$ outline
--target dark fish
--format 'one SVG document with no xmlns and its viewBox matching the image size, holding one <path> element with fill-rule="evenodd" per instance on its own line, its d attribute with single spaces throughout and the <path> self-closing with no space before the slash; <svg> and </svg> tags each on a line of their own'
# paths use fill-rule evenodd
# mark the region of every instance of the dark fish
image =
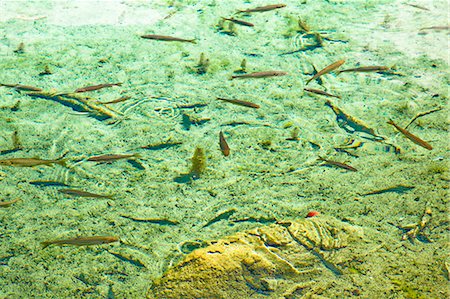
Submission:
<svg viewBox="0 0 450 299">
<path fill-rule="evenodd" d="M 344 72 L 381 72 L 390 70 L 390 68 L 386 66 L 366 66 L 362 67 L 355 68 L 340 70 L 336 71 L 336 73 L 337 75 Z"/>
<path fill-rule="evenodd" d="M 309 88 L 304 88 L 305 91 L 317 94 L 331 97 L 340 98 L 342 97 L 334 95 L 333 95 L 321 90 Z"/>
<path fill-rule="evenodd" d="M 2 150 L 0 151 L 0 155 L 4 155 L 12 153 L 23 149 L 21 148 L 12 148 L 10 149 Z"/>
<path fill-rule="evenodd" d="M 227 18 L 223 17 L 221 18 L 227 21 L 233 22 L 233 23 L 245 26 L 252 27 L 255 25 L 253 24 L 245 21 L 232 18 Z"/>
<path fill-rule="evenodd" d="M 105 155 L 93 156 L 88 158 L 87 161 L 96 162 L 110 162 L 122 159 L 128 159 L 134 157 L 139 157 L 139 154 L 107 154 Z"/>
<path fill-rule="evenodd" d="M 203 224 L 203 228 L 211 225 L 222 220 L 226 220 L 236 212 L 238 211 L 234 208 L 232 208 L 223 212 L 222 212 L 209 221 L 204 225 Z"/>
<path fill-rule="evenodd" d="M 416 144 L 425 148 L 429 150 L 432 150 L 433 148 L 430 144 L 425 141 L 414 135 L 408 131 L 400 127 L 395 123 L 391 120 L 390 119 L 387 123 L 392 125 L 406 137 Z"/>
<path fill-rule="evenodd" d="M 30 181 L 29 183 L 35 186 L 44 187 L 54 187 L 52 186 L 59 187 L 68 187 L 70 186 L 66 184 L 61 182 L 53 181 Z"/>
<path fill-rule="evenodd" d="M 128 159 L 127 162 L 135 168 L 139 170 L 145 170 L 145 168 L 139 161 L 131 159 Z"/>
<path fill-rule="evenodd" d="M 336 69 L 346 62 L 344 61 L 346 60 L 339 60 L 326 67 L 317 73 L 311 78 L 308 81 L 307 79 L 306 85 L 313 80 L 314 80 L 325 74 L 326 74 Z"/>
<path fill-rule="evenodd" d="M 135 266 L 141 267 L 145 267 L 145 266 L 142 262 L 135 258 L 133 258 L 133 257 L 119 252 L 115 252 L 108 250 L 107 250 L 109 253 L 121 260 L 125 262 L 127 262 Z"/>
<path fill-rule="evenodd" d="M 216 98 L 219 100 L 224 101 L 237 105 L 253 108 L 257 109 L 261 107 L 257 104 L 241 100 L 235 99 L 230 99 L 220 98 Z"/>
<path fill-rule="evenodd" d="M 234 75 L 230 78 L 232 79 L 236 79 L 255 78 L 261 78 L 278 76 L 282 76 L 287 75 L 287 72 L 281 71 L 265 71 L 261 72 L 257 72 L 240 75 Z"/>
<path fill-rule="evenodd" d="M 414 4 L 406 3 L 404 4 L 415 8 L 417 8 L 423 10 L 429 11 L 429 9 L 425 7 Z"/>
<path fill-rule="evenodd" d="M 141 38 L 154 40 L 165 41 L 170 41 L 185 42 L 196 43 L 195 39 L 185 39 L 176 37 L 160 35 L 142 35 Z"/>
<path fill-rule="evenodd" d="M 155 144 L 151 144 L 143 146 L 142 146 L 139 148 L 150 150 L 159 150 L 173 147 L 178 146 L 182 144 L 182 142 L 164 142 L 166 143 Z"/>
<path fill-rule="evenodd" d="M 363 194 L 363 196 L 374 195 L 381 194 L 385 193 L 392 192 L 400 194 L 406 192 L 415 188 L 416 187 L 410 186 L 398 185 L 396 186 L 391 187 L 384 189 L 378 190 Z"/>
<path fill-rule="evenodd" d="M 108 87 L 117 86 L 119 86 L 123 83 L 109 83 L 105 84 L 101 84 L 92 86 L 89 86 L 85 87 L 76 89 L 75 92 L 78 93 L 84 92 L 93 91 Z"/>
<path fill-rule="evenodd" d="M 112 197 L 108 195 L 104 195 L 96 194 L 81 190 L 73 189 L 59 189 L 58 192 L 69 195 L 81 197 L 86 197 L 101 198 L 105 198 L 112 199 Z"/>
<path fill-rule="evenodd" d="M 31 86 L 16 84 L 1 84 L 0 82 L 0 86 L 10 87 L 16 89 L 16 90 L 29 91 L 35 91 L 39 92 L 43 90 L 40 88 L 35 87 Z"/>
<path fill-rule="evenodd" d="M 281 8 L 286 7 L 286 4 L 272 4 L 274 5 L 270 5 L 258 7 L 251 9 L 243 10 L 239 10 L 238 13 L 243 13 L 260 12 L 264 12 L 273 10 Z"/>
<path fill-rule="evenodd" d="M 450 26 L 433 26 L 429 27 L 425 27 L 420 29 L 421 30 L 450 30 Z"/>
<path fill-rule="evenodd" d="M 120 216 L 137 222 L 142 222 L 155 224 L 164 225 L 178 225 L 179 223 L 178 221 L 174 220 L 167 219 L 163 218 L 139 218 L 123 215 Z"/>
<path fill-rule="evenodd" d="M 119 237 L 109 236 L 94 236 L 90 237 L 79 237 L 71 239 L 55 240 L 41 242 L 41 243 L 43 245 L 43 249 L 51 245 L 68 245 L 81 246 L 98 245 L 110 243 L 119 241 Z"/>
<path fill-rule="evenodd" d="M 219 134 L 219 142 L 220 148 L 224 156 L 229 156 L 230 152 L 230 149 L 225 139 L 222 130 Z"/>
</svg>

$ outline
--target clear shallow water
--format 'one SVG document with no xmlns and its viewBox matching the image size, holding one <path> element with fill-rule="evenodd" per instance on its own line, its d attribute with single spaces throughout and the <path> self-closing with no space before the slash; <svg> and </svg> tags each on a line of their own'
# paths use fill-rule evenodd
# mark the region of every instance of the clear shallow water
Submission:
<svg viewBox="0 0 450 299">
<path fill-rule="evenodd" d="M 90 92 L 85 95 L 103 102 L 130 95 L 130 100 L 108 106 L 122 114 L 114 124 L 80 113 L 51 99 L 34 98 L 10 88 L 1 87 L 0 129 L 2 150 L 13 149 L 13 132 L 17 134 L 22 150 L 3 154 L 1 159 L 38 157 L 44 159 L 56 159 L 67 152 L 68 166 L 0 167 L 0 188 L 3 201 L 22 199 L 1 211 L 0 297 L 9 298 L 38 297 L 48 298 L 106 297 L 113 291 L 115 298 L 141 298 L 153 280 L 161 276 L 170 264 L 182 258 L 177 244 L 194 240 L 211 240 L 263 225 L 257 222 L 237 221 L 248 217 L 274 219 L 302 219 L 312 209 L 365 229 L 367 240 L 384 235 L 385 244 L 357 274 L 343 271 L 354 278 L 364 297 L 421 298 L 443 298 L 447 294 L 448 270 L 445 258 L 448 248 L 447 192 L 448 184 L 448 107 L 448 31 L 420 28 L 446 25 L 445 1 L 420 3 L 426 10 L 391 1 L 308 1 L 302 4 L 286 1 L 286 8 L 241 17 L 256 25 L 252 28 L 239 26 L 220 28 L 220 16 L 230 16 L 238 9 L 256 7 L 267 3 L 216 2 L 174 3 L 137 1 L 109 2 L 82 1 L 74 3 L 2 1 L 1 6 L 1 64 L 0 83 L 29 85 L 61 93 L 96 84 L 123 82 L 121 86 Z M 370 65 L 396 66 L 394 74 L 348 73 L 324 75 L 322 85 L 313 80 L 307 87 L 325 90 L 342 98 L 330 98 L 334 105 L 401 149 L 401 153 L 386 152 L 384 145 L 340 128 L 332 109 L 324 105 L 328 98 L 304 92 L 305 83 L 313 73 L 341 59 L 347 60 L 342 68 Z M 121 238 L 122 243 L 87 247 L 49 247 L 43 250 L 40 241 L 93 235 L 113 235 Z M 71 197 L 58 192 L 59 187 L 35 187 L 29 181 L 55 180 L 95 194 L 112 195 L 113 199 Z M 416 114 L 443 107 L 443 109 L 417 119 L 407 130 L 432 144 L 434 150 L 428 151 L 405 138 L 386 122 L 391 118 L 404 128 Z M 184 184 L 173 180 L 189 172 L 195 147 L 202 147 L 206 154 L 206 169 L 199 179 Z M 275 70 L 288 72 L 286 76 L 244 80 L 228 80 L 240 66 L 244 58 L 247 72 Z M 421 237 L 411 242 L 401 238 L 406 232 L 399 227 L 418 223 L 428 207 L 433 214 Z M 118 154 L 139 153 L 138 165 L 122 160 L 111 163 L 80 162 L 83 158 L 111 153 Z M 315 39 L 301 32 L 297 22 L 299 17 L 324 39 L 322 47 L 287 55 L 279 55 L 314 43 Z M 143 34 L 160 34 L 198 40 L 196 44 L 141 40 Z M 362 194 L 396 185 L 415 186 L 412 190 L 403 193 L 389 192 L 368 197 Z M 319 165 L 318 156 L 352 165 L 358 172 Z M 259 104 L 259 110 L 217 101 L 216 97 L 241 99 Z M 231 150 L 230 156 L 224 158 L 219 147 L 219 131 L 224 133 Z M 177 221 L 176 225 L 135 221 L 126 217 L 163 219 Z M 155 150 L 141 149 L 148 144 L 157 145 L 168 141 L 182 143 L 176 146 Z M 206 73 L 200 75 L 198 65 L 201 53 L 210 61 Z M 212 218 L 232 209 L 237 210 L 232 215 L 205 227 Z M 343 297 L 342 290 L 330 288 L 320 295 L 327 297 Z M 347 154 L 334 149 L 349 144 L 361 146 Z M 123 260 L 114 253 L 140 261 L 143 267 Z M 298 141 L 287 140 L 295 129 L 298 133 Z"/>
</svg>

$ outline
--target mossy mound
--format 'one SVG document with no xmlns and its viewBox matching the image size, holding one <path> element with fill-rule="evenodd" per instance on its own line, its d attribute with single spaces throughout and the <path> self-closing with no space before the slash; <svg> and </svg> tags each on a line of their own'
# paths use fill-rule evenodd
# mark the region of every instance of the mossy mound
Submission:
<svg viewBox="0 0 450 299">
<path fill-rule="evenodd" d="M 169 270 L 165 275 L 154 283 L 147 294 L 147 298 L 262 298 L 299 298 L 308 294 L 312 295 L 331 285 L 350 290 L 354 287 L 349 277 L 341 274 L 346 273 L 346 263 L 358 256 L 362 249 L 360 245 L 367 246 L 367 242 L 361 242 L 363 234 L 361 229 L 327 217 L 314 217 L 294 222 L 285 222 L 259 228 L 209 243 L 208 247 L 195 250 L 186 256 L 182 262 Z"/>
</svg>

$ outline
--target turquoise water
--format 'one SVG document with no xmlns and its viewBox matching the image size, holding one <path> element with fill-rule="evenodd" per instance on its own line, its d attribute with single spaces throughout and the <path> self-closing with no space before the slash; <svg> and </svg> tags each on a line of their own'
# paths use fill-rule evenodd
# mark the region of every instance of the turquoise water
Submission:
<svg viewBox="0 0 450 299">
<path fill-rule="evenodd" d="M 181 245 L 217 239 L 286 219 L 301 220 L 312 210 L 363 230 L 361 242 L 373 248 L 344 263 L 336 263 L 344 275 L 324 277 L 313 296 L 329 298 L 444 298 L 449 295 L 448 224 L 448 29 L 422 29 L 437 26 L 449 26 L 446 1 L 281 1 L 287 7 L 233 17 L 255 24 L 249 27 L 220 20 L 242 10 L 276 3 L 233 1 L 0 1 L 0 84 L 34 86 L 44 91 L 27 91 L 25 87 L 0 87 L 0 161 L 0 202 L 19 201 L 0 209 L 0 298 L 143 298 L 152 283 L 191 252 Z M 91 236 L 118 236 L 122 242 L 89 246 L 42 246 L 40 242 Z M 315 73 L 339 60 L 346 60 L 339 70 L 364 66 L 388 66 L 388 72 L 332 72 L 305 84 Z M 15 158 L 61 159 L 66 165 L 23 167 L 6 166 Z M 391 119 L 404 129 L 416 115 L 420 115 L 407 130 L 432 146 L 432 151 L 412 142 L 386 122 Z M 197 147 L 204 149 L 206 168 L 196 177 L 192 178 L 192 158 Z M 284 71 L 284 76 L 229 80 L 243 72 Z M 107 164 L 86 160 L 91 157 L 107 154 L 136 154 Z M 142 39 L 149 34 L 195 39 L 194 43 Z M 84 93 L 73 93 L 77 88 L 119 82 L 123 84 Z M 107 196 L 111 198 L 75 196 L 59 192 L 68 188 Z M 220 101 L 215 98 L 241 99 L 261 106 L 257 109 Z M 219 134 L 222 130 L 231 152 L 226 158 L 219 148 Z M 319 161 L 318 157 L 352 166 L 354 171 Z M 304 87 L 323 90 L 339 99 L 303 91 Z M 60 182 L 71 187 L 32 185 L 37 181 Z M 255 292 L 250 298 L 276 298 L 269 292 Z M 400 188 L 372 195 L 365 194 L 401 185 L 415 188 Z M 348 290 L 338 288 L 340 279 L 346 279 Z M 124 96 L 130 97 L 126 101 L 102 105 Z M 336 108 L 343 113 L 337 121 Z"/>
</svg>

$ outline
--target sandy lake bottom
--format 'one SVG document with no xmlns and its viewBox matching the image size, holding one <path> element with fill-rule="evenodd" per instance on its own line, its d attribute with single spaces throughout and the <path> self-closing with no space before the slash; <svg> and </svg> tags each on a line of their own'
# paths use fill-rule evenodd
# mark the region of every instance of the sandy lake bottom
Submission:
<svg viewBox="0 0 450 299">
<path fill-rule="evenodd" d="M 258 13 L 233 15 L 255 25 L 251 28 L 220 19 L 241 10 L 275 3 L 256 1 L 12 1 L 0 0 L 0 84 L 13 85 L 0 87 L 0 203 L 20 200 L 0 209 L 0 298 L 143 298 L 154 280 L 183 258 L 182 243 L 217 239 L 282 220 L 303 218 L 312 210 L 363 230 L 362 242 L 374 242 L 361 263 L 340 270 L 354 283 L 351 289 L 338 289 L 333 282 L 340 277 L 327 277 L 309 298 L 449 298 L 449 119 L 448 115 L 449 57 L 448 1 L 324 1 L 279 1 L 287 7 Z M 117 236 L 121 242 L 89 246 L 50 246 L 44 249 L 40 242 L 91 236 Z M 314 73 L 339 60 L 346 60 L 339 70 L 365 66 L 388 66 L 387 72 L 331 72 L 305 85 Z M 15 158 L 63 159 L 66 163 L 28 167 L 7 166 Z M 432 151 L 412 142 L 387 122 L 391 119 L 403 129 L 414 119 L 407 130 L 432 146 Z M 191 160 L 197 148 L 203 149 L 206 167 L 193 180 Z M 273 70 L 282 71 L 288 75 L 263 78 L 229 79 L 232 75 Z M 195 43 L 148 40 L 139 36 L 153 34 L 195 39 Z M 133 154 L 130 158 L 104 163 L 86 160 L 90 157 L 107 154 Z M 77 88 L 108 83 L 123 84 L 84 93 L 73 93 Z M 260 105 L 259 109 L 218 101 L 217 97 L 243 100 Z M 96 198 L 60 192 L 69 188 L 108 196 Z M 218 146 L 221 131 L 230 147 L 230 155 L 225 157 Z M 320 161 L 318 157 L 352 166 L 356 172 Z M 304 91 L 305 86 L 339 96 L 335 98 Z M 252 298 L 274 298 L 269 294 L 256 292 Z M 100 104 L 123 97 L 130 97 L 117 103 Z M 37 87 L 43 91 L 27 91 L 27 86 Z M 48 186 L 54 181 L 68 186 Z"/>
</svg>

